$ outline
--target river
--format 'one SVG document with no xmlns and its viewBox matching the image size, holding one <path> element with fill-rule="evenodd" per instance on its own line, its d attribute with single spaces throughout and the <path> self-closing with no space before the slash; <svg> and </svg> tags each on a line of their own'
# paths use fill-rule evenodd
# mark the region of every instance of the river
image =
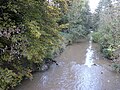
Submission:
<svg viewBox="0 0 120 90">
<path fill-rule="evenodd" d="M 112 70 L 111 66 L 111 62 L 103 58 L 101 54 L 100 56 L 98 45 L 93 43 L 92 42 L 91 40 L 87 41 L 88 40 L 82 40 L 79 42 L 67 47 L 65 51 L 59 56 L 55 59 L 58 62 L 59 66 L 53 64 L 49 70 L 45 72 L 39 72 L 34 74 L 34 79 L 32 80 L 27 80 L 23 82 L 21 82 L 23 83 L 14 90 L 120 90 L 120 75 Z"/>
</svg>

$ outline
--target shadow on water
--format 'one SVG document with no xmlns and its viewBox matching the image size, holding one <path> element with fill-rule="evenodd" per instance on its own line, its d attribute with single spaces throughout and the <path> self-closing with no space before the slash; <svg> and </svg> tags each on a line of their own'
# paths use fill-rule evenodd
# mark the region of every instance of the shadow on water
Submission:
<svg viewBox="0 0 120 90">
<path fill-rule="evenodd" d="M 109 62 L 108 62 L 101 57 L 97 51 L 98 47 L 96 44 L 92 43 L 92 36 L 89 42 L 87 40 L 83 40 L 82 43 L 73 44 L 72 46 L 67 47 L 67 49 L 58 57 L 56 58 L 57 62 L 58 60 L 59 66 L 54 65 L 53 64 L 49 70 L 43 73 L 38 73 L 34 74 L 34 78 L 32 81 L 28 80 L 24 81 L 21 86 L 19 86 L 14 90 L 120 90 L 120 75 L 113 72 L 108 68 L 105 68 L 109 66 Z"/>
</svg>

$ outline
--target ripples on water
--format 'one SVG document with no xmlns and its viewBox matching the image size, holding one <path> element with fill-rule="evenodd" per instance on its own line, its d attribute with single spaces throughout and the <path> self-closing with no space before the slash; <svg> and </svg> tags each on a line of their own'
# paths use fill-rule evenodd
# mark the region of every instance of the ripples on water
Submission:
<svg viewBox="0 0 120 90">
<path fill-rule="evenodd" d="M 28 80 L 24 82 L 23 83 L 21 87 L 16 88 L 16 90 L 120 90 L 120 77 L 114 73 L 105 69 L 105 68 L 98 65 L 97 66 L 93 65 L 93 61 L 94 63 L 98 58 L 99 60 L 99 56 L 96 56 L 97 51 L 96 53 L 95 47 L 92 42 L 92 36 L 89 42 L 89 43 L 85 41 L 85 42 L 77 44 L 67 47 L 67 49 L 63 52 L 61 56 L 56 58 L 59 64 L 59 66 L 54 65 L 53 64 L 49 70 L 43 73 L 37 73 L 34 75 L 34 79 L 32 81 Z M 102 74 L 100 73 L 103 72 Z"/>
</svg>

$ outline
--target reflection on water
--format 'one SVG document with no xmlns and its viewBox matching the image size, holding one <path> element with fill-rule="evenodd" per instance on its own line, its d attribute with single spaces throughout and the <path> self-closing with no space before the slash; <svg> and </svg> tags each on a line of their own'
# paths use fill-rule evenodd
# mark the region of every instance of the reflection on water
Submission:
<svg viewBox="0 0 120 90">
<path fill-rule="evenodd" d="M 88 67 L 92 67 L 90 66 L 93 65 L 94 52 L 92 45 L 92 36 L 90 34 L 89 47 L 88 46 L 86 56 L 85 65 L 87 65 Z M 92 31 L 91 32 L 92 34 Z"/>
</svg>

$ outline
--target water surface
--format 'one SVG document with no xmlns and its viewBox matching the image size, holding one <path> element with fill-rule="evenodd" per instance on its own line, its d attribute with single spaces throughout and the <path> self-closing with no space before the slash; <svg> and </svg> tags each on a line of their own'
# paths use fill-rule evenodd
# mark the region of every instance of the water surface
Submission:
<svg viewBox="0 0 120 90">
<path fill-rule="evenodd" d="M 95 44 L 91 42 L 93 41 L 82 40 L 80 43 L 74 44 L 70 46 L 68 46 L 66 50 L 58 57 L 56 59 L 58 62 L 59 66 L 56 66 L 54 63 L 48 71 L 41 73 L 37 72 L 39 73 L 34 74 L 34 79 L 32 80 L 28 80 L 24 81 L 21 85 L 16 88 L 15 90 L 120 90 L 120 75 L 112 71 L 112 70 L 109 65 L 110 65 L 110 62 L 104 59 L 99 53 L 98 46 Z"/>
</svg>

